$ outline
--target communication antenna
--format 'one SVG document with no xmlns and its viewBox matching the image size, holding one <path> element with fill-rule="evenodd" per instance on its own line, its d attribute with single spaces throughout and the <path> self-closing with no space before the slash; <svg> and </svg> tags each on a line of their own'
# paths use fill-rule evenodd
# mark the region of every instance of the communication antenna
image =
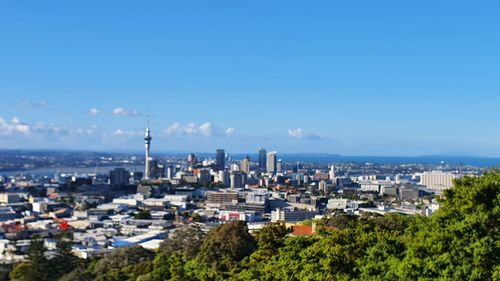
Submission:
<svg viewBox="0 0 500 281">
<path fill-rule="evenodd" d="M 94 178 L 97 178 L 97 174 L 100 161 L 100 159 L 99 159 L 96 161 L 96 165 L 94 171 L 94 175 L 95 173 Z"/>
<path fill-rule="evenodd" d="M 147 118 L 147 125 L 149 129 L 150 127 L 150 112 L 149 103 L 147 106 L 146 116 Z"/>
</svg>

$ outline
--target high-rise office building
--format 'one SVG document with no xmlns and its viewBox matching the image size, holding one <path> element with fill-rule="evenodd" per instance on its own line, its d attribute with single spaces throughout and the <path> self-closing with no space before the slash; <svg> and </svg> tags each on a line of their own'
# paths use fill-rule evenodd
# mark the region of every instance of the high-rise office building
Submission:
<svg viewBox="0 0 500 281">
<path fill-rule="evenodd" d="M 164 177 L 165 173 L 164 172 L 164 165 L 160 164 L 158 160 L 159 159 L 155 159 L 151 158 L 151 159 L 149 162 L 149 179 L 157 179 L 163 177 Z"/>
<path fill-rule="evenodd" d="M 228 187 L 230 184 L 230 177 L 228 172 L 224 170 L 220 170 L 218 173 L 218 181 L 226 187 Z"/>
<path fill-rule="evenodd" d="M 277 174 L 283 173 L 283 163 L 281 159 L 280 158 L 277 162 L 276 172 L 279 173 Z"/>
<path fill-rule="evenodd" d="M 217 149 L 216 152 L 216 164 L 218 169 L 220 170 L 224 170 L 225 168 L 225 153 L 224 149 Z"/>
<path fill-rule="evenodd" d="M 303 179 L 303 183 L 307 185 L 307 183 L 308 185 L 310 181 L 310 177 L 308 175 L 304 175 Z"/>
<path fill-rule="evenodd" d="M 230 176 L 230 187 L 233 188 L 240 188 L 244 187 L 242 180 L 242 174 L 238 172 L 232 172 Z"/>
<path fill-rule="evenodd" d="M 333 164 L 330 168 L 329 174 L 329 178 L 332 182 L 334 180 L 336 176 L 335 171 L 335 167 Z"/>
<path fill-rule="evenodd" d="M 261 148 L 259 150 L 259 161 L 258 159 L 259 168 L 260 170 L 264 170 L 268 167 L 266 166 L 267 160 L 266 162 L 267 153 L 265 149 Z"/>
<path fill-rule="evenodd" d="M 320 192 L 323 192 L 325 194 L 329 193 L 328 192 L 327 182 L 325 180 L 321 180 L 319 183 L 319 188 L 318 188 Z"/>
<path fill-rule="evenodd" d="M 271 174 L 276 174 L 277 168 L 277 158 L 276 153 L 274 150 L 273 152 L 269 152 L 267 155 L 267 173 Z"/>
<path fill-rule="evenodd" d="M 115 168 L 114 170 L 110 171 L 110 184 L 113 185 L 124 185 L 129 183 L 130 179 L 130 172 L 123 168 Z"/>
<path fill-rule="evenodd" d="M 173 179 L 175 171 L 174 172 L 174 167 L 170 165 L 171 166 L 167 166 L 165 172 L 165 177 L 170 180 L 171 179 Z"/>
<path fill-rule="evenodd" d="M 193 169 L 197 162 L 197 158 L 195 154 L 191 153 L 189 154 L 188 154 L 187 158 L 187 162 L 189 170 L 192 170 Z"/>
<path fill-rule="evenodd" d="M 245 158 L 240 161 L 240 171 L 245 172 L 243 173 L 249 174 L 250 172 L 250 160 L 249 156 L 246 156 Z"/>
<path fill-rule="evenodd" d="M 241 166 L 235 163 L 231 165 L 230 166 L 230 171 L 233 172 L 237 172 L 241 171 L 240 167 Z"/>
</svg>

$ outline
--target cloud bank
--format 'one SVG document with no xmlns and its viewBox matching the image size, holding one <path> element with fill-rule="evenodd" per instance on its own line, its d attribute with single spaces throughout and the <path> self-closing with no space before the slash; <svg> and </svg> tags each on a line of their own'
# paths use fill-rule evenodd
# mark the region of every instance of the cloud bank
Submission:
<svg viewBox="0 0 500 281">
<path fill-rule="evenodd" d="M 128 110 L 124 108 L 120 107 L 113 109 L 112 114 L 114 115 L 123 116 L 138 117 L 143 115 L 139 112 L 135 110 Z"/>
<path fill-rule="evenodd" d="M 300 128 L 295 128 L 297 129 L 289 129 L 288 132 L 289 137 L 297 139 L 317 140 L 321 140 L 325 139 L 325 136 L 321 135 L 322 134 L 306 131 Z"/>
<path fill-rule="evenodd" d="M 210 137 L 231 136 L 235 134 L 235 129 L 232 127 L 214 126 L 211 122 L 206 122 L 200 125 L 193 123 L 183 124 L 176 122 L 168 126 L 164 131 L 165 135 L 170 136 L 195 136 Z"/>
</svg>

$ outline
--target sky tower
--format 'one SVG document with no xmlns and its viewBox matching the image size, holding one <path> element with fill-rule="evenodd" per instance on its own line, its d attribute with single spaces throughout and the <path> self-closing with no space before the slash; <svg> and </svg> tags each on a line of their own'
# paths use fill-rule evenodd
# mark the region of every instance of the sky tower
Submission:
<svg viewBox="0 0 500 281">
<path fill-rule="evenodd" d="M 150 177 L 150 164 L 151 160 L 150 153 L 150 147 L 152 138 L 151 135 L 149 126 L 149 122 L 148 120 L 148 125 L 146 129 L 144 138 L 145 144 L 145 166 L 144 179 L 149 179 Z"/>
</svg>

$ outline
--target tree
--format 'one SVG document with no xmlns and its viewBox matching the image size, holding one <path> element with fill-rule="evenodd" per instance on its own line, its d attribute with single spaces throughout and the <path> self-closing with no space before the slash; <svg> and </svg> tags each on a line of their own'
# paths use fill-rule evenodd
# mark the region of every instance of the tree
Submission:
<svg viewBox="0 0 500 281">
<path fill-rule="evenodd" d="M 153 268 L 154 268 L 150 275 L 150 279 L 147 280 L 155 281 L 159 281 L 166 280 L 170 279 L 170 267 L 169 258 L 165 253 L 159 252 L 156 256 L 153 262 Z"/>
<path fill-rule="evenodd" d="M 148 220 L 152 219 L 152 217 L 150 211 L 146 210 L 138 210 L 140 211 L 136 214 L 134 216 L 135 219 L 141 219 Z"/>
<path fill-rule="evenodd" d="M 185 279 L 184 268 L 183 270 L 184 263 L 183 258 L 180 253 L 177 252 L 172 254 L 169 258 L 169 268 L 170 280 L 175 281 L 184 281 Z"/>
<path fill-rule="evenodd" d="M 0 281 L 8 281 L 9 279 L 9 273 L 13 270 L 13 266 L 10 264 L 0 264 Z"/>
<path fill-rule="evenodd" d="M 56 248 L 56 252 L 55 257 L 50 260 L 49 262 L 51 266 L 51 279 L 56 279 L 72 271 L 79 266 L 80 259 L 74 255 L 73 256 L 72 250 L 73 238 L 71 233 L 67 232 L 62 232 L 57 238 Z"/>
<path fill-rule="evenodd" d="M 406 231 L 407 235 L 405 238 L 408 249 L 404 258 L 398 267 L 400 275 L 406 278 L 418 277 L 423 278 L 435 278 L 459 280 L 491 280 L 494 273 L 500 262 L 500 204 L 500 174 L 498 170 L 493 170 L 477 178 L 465 177 L 455 182 L 455 187 L 445 191 L 445 199 L 442 203 L 442 207 L 429 219 L 417 219 Z"/>
<path fill-rule="evenodd" d="M 324 218 L 320 223 L 320 226 L 327 227 L 332 227 L 336 229 L 340 230 L 353 227 L 356 225 L 358 217 L 357 216 L 353 214 L 349 214 L 343 211 L 335 211 L 331 213 L 331 214 L 328 218 Z"/>
<path fill-rule="evenodd" d="M 132 275 L 139 276 L 144 274 L 152 270 L 152 268 L 147 268 L 153 259 L 155 254 L 151 251 L 138 246 L 133 246 L 127 248 L 117 249 L 111 254 L 99 260 L 93 265 L 92 272 L 94 276 L 106 278 L 106 276 L 114 280 L 113 278 L 119 278 L 128 277 Z M 122 280 L 124 279 L 117 279 Z"/>
<path fill-rule="evenodd" d="M 28 262 L 21 263 L 16 266 L 11 273 L 10 276 L 12 280 L 34 281 L 37 280 L 43 281 L 46 280 L 50 280 L 47 268 L 50 268 L 48 260 L 44 256 L 45 252 L 44 241 L 40 238 L 35 236 L 31 241 L 28 250 L 27 256 L 28 258 Z"/>
<path fill-rule="evenodd" d="M 175 252 L 179 252 L 185 261 L 192 259 L 197 255 L 200 249 L 204 237 L 206 236 L 202 229 L 198 225 L 192 224 L 184 227 L 175 231 L 171 237 L 165 239 L 161 245 L 158 251 L 168 257 Z"/>
<path fill-rule="evenodd" d="M 200 222 L 202 221 L 202 217 L 199 215 L 201 214 L 195 213 L 191 216 L 192 221 L 195 222 Z"/>
<path fill-rule="evenodd" d="M 258 249 L 252 255 L 252 260 L 257 261 L 264 260 L 278 253 L 276 250 L 284 246 L 286 237 L 290 233 L 290 229 L 286 227 L 285 223 L 281 222 L 277 222 L 268 225 L 261 229 L 257 234 L 257 241 Z"/>
<path fill-rule="evenodd" d="M 93 277 L 85 268 L 79 267 L 68 273 L 66 273 L 61 277 L 57 280 L 60 281 L 91 281 L 95 279 Z"/>
<path fill-rule="evenodd" d="M 235 270 L 238 262 L 249 256 L 253 252 L 256 247 L 255 239 L 249 234 L 246 222 L 238 221 L 234 221 L 218 227 L 210 232 L 204 240 L 197 258 L 197 262 L 201 265 L 200 278 L 211 280 L 217 277 L 227 277 L 230 272 Z"/>
<path fill-rule="evenodd" d="M 32 281 L 37 280 L 36 277 L 33 272 L 32 266 L 33 265 L 28 262 L 24 262 L 15 266 L 13 270 L 9 273 L 10 280 L 17 281 Z"/>
<path fill-rule="evenodd" d="M 45 256 L 45 249 L 43 240 L 37 237 L 32 238 L 27 255 L 28 261 L 17 265 L 10 274 L 10 278 L 13 280 L 24 280 L 28 281 L 33 280 L 56 280 L 60 277 L 74 270 L 79 264 L 79 259 L 72 254 L 71 249 L 72 240 L 70 233 L 64 233 L 57 237 L 57 246 L 55 256 L 49 260 Z"/>
</svg>

